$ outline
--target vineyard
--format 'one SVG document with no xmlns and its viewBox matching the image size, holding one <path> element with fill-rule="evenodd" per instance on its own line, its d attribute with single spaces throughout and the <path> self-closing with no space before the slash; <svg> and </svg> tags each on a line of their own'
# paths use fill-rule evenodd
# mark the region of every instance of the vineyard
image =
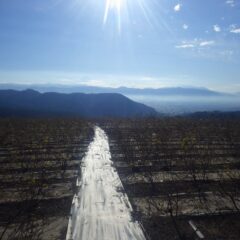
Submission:
<svg viewBox="0 0 240 240">
<path fill-rule="evenodd" d="M 73 196 L 76 192 L 76 179 L 81 177 L 81 161 L 94 135 L 94 124 L 98 125 L 105 130 L 108 137 L 113 164 L 119 175 L 134 210 L 132 218 L 140 221 L 143 226 L 147 240 L 204 239 L 239 240 L 240 234 L 240 121 L 236 119 L 208 119 L 178 118 L 117 119 L 108 119 L 93 121 L 77 119 L 0 119 L 0 161 L 1 165 L 0 174 L 0 239 L 26 239 L 31 240 L 46 239 L 50 240 L 65 239 Z"/>
<path fill-rule="evenodd" d="M 93 136 L 93 129 L 86 121 L 70 119 L 65 120 L 61 119 L 42 120 L 2 119 L 0 122 L 0 161 L 1 165 L 0 174 L 0 239 L 35 239 L 65 239 L 68 222 L 68 218 L 73 196 L 75 192 L 76 179 L 80 171 L 80 166 L 81 160 Z"/>
<path fill-rule="evenodd" d="M 240 239 L 240 233 L 240 134 L 240 120 L 196 120 L 188 118 L 168 118 L 154 119 L 126 120 L 109 120 L 100 123 L 109 137 L 112 159 L 135 211 L 134 217 L 141 221 L 146 231 L 146 235 L 152 240 L 192 239 Z"/>
</svg>

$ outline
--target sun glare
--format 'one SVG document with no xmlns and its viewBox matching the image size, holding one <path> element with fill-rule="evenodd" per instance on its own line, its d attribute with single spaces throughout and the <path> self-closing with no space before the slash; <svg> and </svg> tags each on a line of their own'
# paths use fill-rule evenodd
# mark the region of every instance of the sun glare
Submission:
<svg viewBox="0 0 240 240">
<path fill-rule="evenodd" d="M 121 13 L 123 4 L 125 0 L 106 0 L 105 10 L 104 17 L 104 21 L 103 19 L 104 24 L 106 24 L 108 20 L 110 11 L 114 11 L 117 18 L 118 25 L 118 29 L 120 32 L 121 28 Z"/>
<path fill-rule="evenodd" d="M 122 0 L 109 0 L 110 4 L 114 7 L 118 9 L 120 9 L 122 2 Z"/>
<path fill-rule="evenodd" d="M 135 21 L 134 16 L 139 16 L 147 22 L 151 28 L 157 29 L 159 28 L 163 28 L 167 29 L 170 34 L 171 30 L 168 26 L 159 12 L 163 8 L 163 4 L 160 5 L 161 0 L 128 0 L 104 0 L 105 4 L 104 7 L 104 11 L 103 24 L 104 26 L 111 22 L 112 24 L 116 23 L 117 29 L 119 34 L 121 35 L 124 25 L 130 24 Z M 156 12 L 156 7 L 159 10 Z M 156 19 L 156 13 L 158 16 Z"/>
</svg>

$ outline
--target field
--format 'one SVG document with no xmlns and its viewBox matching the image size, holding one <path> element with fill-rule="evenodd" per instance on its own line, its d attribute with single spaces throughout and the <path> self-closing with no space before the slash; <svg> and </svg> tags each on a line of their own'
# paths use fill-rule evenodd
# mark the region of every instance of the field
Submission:
<svg viewBox="0 0 240 240">
<path fill-rule="evenodd" d="M 65 239 L 69 215 L 73 196 L 75 189 L 76 178 L 80 171 L 80 164 L 87 147 L 93 136 L 93 129 L 90 124 L 83 120 L 65 119 L 38 120 L 6 119 L 0 120 L 0 189 L 1 193 L 0 200 L 0 239 L 25 239 L 29 240 L 34 239 Z"/>
<path fill-rule="evenodd" d="M 100 123 L 109 137 L 112 158 L 128 195 L 135 210 L 135 217 L 141 221 L 149 238 L 153 240 L 191 239 L 197 239 L 205 237 L 205 239 L 240 239 L 240 134 L 240 121 L 221 119 L 198 120 L 187 118 L 170 118 L 133 120 L 110 120 Z"/>
<path fill-rule="evenodd" d="M 139 220 L 144 227 L 147 240 L 199 239 L 240 240 L 240 119 L 211 119 L 175 118 L 170 118 L 122 119 L 110 119 L 91 121 L 76 119 L 0 119 L 0 126 L 0 226 L 0 239 L 35 240 L 39 239 L 50 240 L 65 239 L 69 215 L 73 196 L 76 192 L 76 180 L 81 172 L 81 160 L 85 153 L 89 144 L 93 138 L 95 123 L 103 128 L 108 136 L 113 163 L 116 168 L 134 210 L 133 218 Z"/>
</svg>

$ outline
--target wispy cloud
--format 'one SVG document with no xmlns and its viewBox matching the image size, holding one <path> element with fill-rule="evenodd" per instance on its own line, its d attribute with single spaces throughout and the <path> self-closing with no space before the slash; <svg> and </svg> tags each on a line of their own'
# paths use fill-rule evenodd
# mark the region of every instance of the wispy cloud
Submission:
<svg viewBox="0 0 240 240">
<path fill-rule="evenodd" d="M 182 28 L 185 30 L 186 30 L 190 27 L 186 24 L 183 24 Z"/>
<path fill-rule="evenodd" d="M 227 0 L 226 3 L 228 5 L 232 7 L 236 6 L 235 5 L 235 0 Z"/>
<path fill-rule="evenodd" d="M 231 33 L 240 34 L 240 28 L 234 28 L 236 29 L 231 29 L 230 31 Z"/>
<path fill-rule="evenodd" d="M 235 24 L 233 24 L 229 26 L 229 30 L 231 34 L 232 33 L 239 34 L 240 32 L 240 27 L 236 27 L 238 26 Z"/>
<path fill-rule="evenodd" d="M 208 39 L 194 38 L 196 39 L 191 39 L 183 41 L 180 43 L 175 45 L 175 49 L 178 49 L 178 51 L 181 51 L 181 54 L 185 54 L 183 56 L 194 58 L 200 58 L 207 59 L 213 61 L 227 62 L 231 62 L 235 61 L 236 57 L 239 56 L 238 47 L 238 45 L 234 45 L 229 43 L 229 41 L 223 41 L 219 40 L 217 41 L 213 39 Z"/>
<path fill-rule="evenodd" d="M 181 49 L 188 48 L 197 48 L 210 46 L 215 44 L 215 41 L 211 40 L 205 41 L 207 40 L 193 39 L 195 40 L 187 41 L 182 41 L 182 43 L 178 45 L 175 46 L 175 48 L 183 48 Z"/>
<path fill-rule="evenodd" d="M 193 48 L 196 46 L 193 44 L 183 44 L 175 46 L 177 48 L 184 48 L 182 49 L 187 48 Z"/>
<path fill-rule="evenodd" d="M 208 46 L 216 44 L 214 43 L 216 42 L 212 40 L 210 41 L 205 41 L 199 42 L 199 46 L 203 47 L 204 46 Z"/>
<path fill-rule="evenodd" d="M 181 10 L 182 6 L 182 4 L 178 4 L 174 6 L 174 11 L 177 12 Z"/>
<path fill-rule="evenodd" d="M 216 25 L 213 26 L 213 30 L 216 32 L 221 32 L 221 27 L 220 26 L 216 24 Z"/>
</svg>

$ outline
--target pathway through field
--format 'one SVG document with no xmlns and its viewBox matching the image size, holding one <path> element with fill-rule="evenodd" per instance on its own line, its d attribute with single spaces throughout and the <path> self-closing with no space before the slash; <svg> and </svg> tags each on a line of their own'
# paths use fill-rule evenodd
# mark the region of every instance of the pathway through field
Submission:
<svg viewBox="0 0 240 240">
<path fill-rule="evenodd" d="M 131 217 L 132 208 L 126 194 L 122 191 L 123 189 L 120 179 L 115 169 L 113 168 L 109 148 L 108 139 L 104 131 L 100 128 L 96 126 L 94 139 L 89 146 L 88 152 L 83 160 L 81 172 L 82 173 L 81 180 L 77 184 L 79 187 L 78 195 L 74 197 L 71 212 L 66 239 L 69 240 L 145 240 L 144 234 L 138 222 L 132 220 Z"/>
</svg>

